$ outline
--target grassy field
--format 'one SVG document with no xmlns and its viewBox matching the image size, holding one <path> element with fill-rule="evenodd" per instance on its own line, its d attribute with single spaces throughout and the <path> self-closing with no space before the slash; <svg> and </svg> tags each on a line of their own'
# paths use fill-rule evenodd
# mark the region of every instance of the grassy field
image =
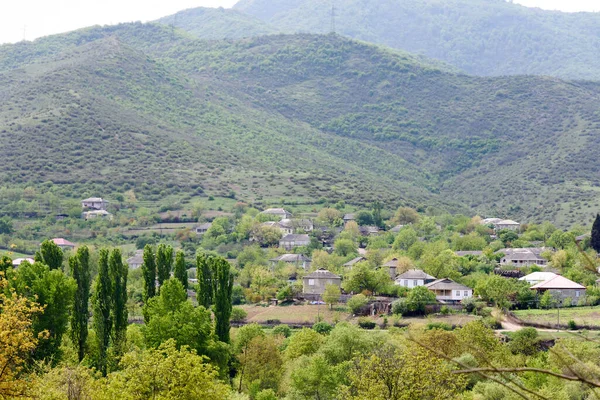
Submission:
<svg viewBox="0 0 600 400">
<path fill-rule="evenodd" d="M 560 312 L 560 323 L 565 324 L 572 320 L 578 325 L 600 326 L 600 307 L 576 307 L 572 308 L 561 308 L 559 313 L 556 309 L 542 310 L 518 310 L 513 313 L 522 320 L 528 322 L 550 324 L 556 324 L 558 319 L 558 315 Z"/>
</svg>

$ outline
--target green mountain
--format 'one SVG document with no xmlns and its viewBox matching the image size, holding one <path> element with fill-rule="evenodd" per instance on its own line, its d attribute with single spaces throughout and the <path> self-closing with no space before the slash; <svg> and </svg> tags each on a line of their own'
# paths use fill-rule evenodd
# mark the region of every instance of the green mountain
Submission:
<svg viewBox="0 0 600 400">
<path fill-rule="evenodd" d="M 335 27 L 337 33 L 353 38 L 401 49 L 444 61 L 470 74 L 486 76 L 496 76 L 526 74 L 555 76 L 572 79 L 600 79 L 600 13 L 565 13 L 528 8 L 502 0 L 339 0 L 332 1 L 311 0 L 240 0 L 235 9 L 258 18 L 281 31 L 290 33 L 307 32 L 323 34 L 330 32 L 332 3 L 335 5 Z"/>
<path fill-rule="evenodd" d="M 69 195 L 119 193 L 133 188 L 141 199 L 157 200 L 166 196 L 223 195 L 260 203 L 282 199 L 311 204 L 323 198 L 365 205 L 378 198 L 391 207 L 402 204 L 439 206 L 450 210 L 570 223 L 586 220 L 598 207 L 598 178 L 599 85 L 532 77 L 479 78 L 453 73 L 413 56 L 332 35 L 276 35 L 233 41 L 202 41 L 182 35 L 166 26 L 150 24 L 127 24 L 114 27 L 93 28 L 0 48 L 0 93 L 4 106 L 0 110 L 0 155 L 4 162 L 0 180 L 21 185 L 53 185 Z"/>
<path fill-rule="evenodd" d="M 156 21 L 158 23 L 181 29 L 197 37 L 205 39 L 236 39 L 278 33 L 278 30 L 257 18 L 233 9 L 213 8 L 205 8 L 201 7 L 192 9 L 184 10 L 175 14 L 162 18 Z"/>
</svg>

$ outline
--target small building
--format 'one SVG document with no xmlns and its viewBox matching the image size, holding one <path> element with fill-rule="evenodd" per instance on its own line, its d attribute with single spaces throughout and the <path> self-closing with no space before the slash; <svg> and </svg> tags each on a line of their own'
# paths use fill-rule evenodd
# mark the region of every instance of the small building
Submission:
<svg viewBox="0 0 600 400">
<path fill-rule="evenodd" d="M 506 229 L 516 231 L 520 230 L 520 223 L 516 222 L 512 220 L 502 220 L 494 223 L 495 229 L 498 230 Z"/>
<path fill-rule="evenodd" d="M 411 269 L 397 276 L 394 283 L 397 285 L 409 288 L 412 288 L 418 286 L 423 286 L 427 284 L 436 280 L 436 278 L 428 274 L 421 270 Z"/>
<path fill-rule="evenodd" d="M 282 208 L 270 208 L 261 212 L 261 214 L 264 214 L 277 217 L 280 219 L 289 219 L 293 216 L 292 215 L 291 213 Z"/>
<path fill-rule="evenodd" d="M 391 279 L 395 279 L 397 274 L 398 260 L 397 258 L 394 258 L 389 261 L 383 264 L 383 267 L 387 268 Z"/>
<path fill-rule="evenodd" d="M 310 243 L 310 238 L 308 234 L 290 234 L 283 236 L 279 243 L 279 247 L 284 248 L 282 249 L 290 250 L 297 247 L 308 246 Z"/>
<path fill-rule="evenodd" d="M 345 267 L 351 269 L 354 265 L 355 264 L 359 262 L 365 261 L 368 260 L 364 257 L 362 255 L 351 260 L 344 264 L 342 265 Z"/>
<path fill-rule="evenodd" d="M 350 213 L 343 215 L 343 220 L 344 224 L 345 224 L 350 221 L 354 221 L 355 219 L 355 214 L 351 213 Z"/>
<path fill-rule="evenodd" d="M 362 236 L 373 236 L 379 234 L 380 229 L 376 226 L 359 226 L 359 231 Z"/>
<path fill-rule="evenodd" d="M 112 220 L 113 215 L 105 210 L 92 210 L 90 211 L 86 211 L 82 213 L 82 218 L 87 221 L 87 220 L 94 219 L 105 219 Z"/>
<path fill-rule="evenodd" d="M 327 270 L 323 269 L 319 269 L 303 277 L 303 293 L 308 294 L 317 294 L 322 295 L 324 292 L 327 285 L 335 285 L 339 287 L 341 286 L 341 277 Z"/>
<path fill-rule="evenodd" d="M 271 266 L 274 267 L 277 263 L 281 262 L 292 265 L 296 266 L 298 268 L 302 268 L 306 271 L 310 269 L 311 259 L 310 259 L 302 254 L 284 254 L 280 256 L 269 260 L 271 262 Z"/>
<path fill-rule="evenodd" d="M 537 271 L 539 272 L 534 272 L 527 275 L 523 277 L 519 278 L 519 280 L 528 282 L 530 285 L 534 285 L 539 283 L 544 282 L 557 276 L 558 275 L 552 272 L 543 272 Z"/>
<path fill-rule="evenodd" d="M 395 226 L 389 230 L 393 233 L 398 233 L 405 225 L 400 224 Z"/>
<path fill-rule="evenodd" d="M 64 251 L 65 250 L 72 250 L 75 248 L 75 244 L 63 238 L 54 238 L 50 240 L 53 242 Z"/>
<path fill-rule="evenodd" d="M 288 219 L 284 219 L 278 222 L 276 221 L 268 221 L 261 224 L 263 226 L 267 227 L 271 227 L 279 230 L 283 236 L 284 235 L 292 234 L 294 233 L 294 229 Z"/>
<path fill-rule="evenodd" d="M 434 293 L 437 300 L 443 303 L 458 303 L 467 298 L 471 298 L 473 294 L 473 289 L 458 283 L 448 278 L 442 278 L 429 283 L 424 286 Z"/>
<path fill-rule="evenodd" d="M 560 275 L 556 275 L 555 277 L 534 285 L 529 289 L 536 291 L 540 297 L 542 295 L 547 291 L 556 299 L 560 301 L 564 305 L 578 304 L 582 300 L 585 298 L 586 292 L 586 287 L 570 280 Z M 567 304 L 563 303 L 568 299 L 571 299 L 571 304 Z"/>
<path fill-rule="evenodd" d="M 548 264 L 548 260 L 542 257 L 541 253 L 550 249 L 540 247 L 542 248 L 507 248 L 496 251 L 498 253 L 503 253 L 504 257 L 501 258 L 500 263 L 502 265 L 513 265 L 517 267 L 536 265 L 541 266 L 545 266 Z"/>
<path fill-rule="evenodd" d="M 81 201 L 83 210 L 84 209 L 93 210 L 106 210 L 109 203 L 109 202 L 101 198 L 97 197 L 90 197 L 92 198 L 88 198 Z"/>
<path fill-rule="evenodd" d="M 469 256 L 473 256 L 478 257 L 482 255 L 483 255 L 483 251 L 455 251 L 455 254 L 460 257 Z"/>
<path fill-rule="evenodd" d="M 137 269 L 141 267 L 143 263 L 143 250 L 137 250 L 134 256 L 127 259 L 126 261 L 130 269 Z"/>
<path fill-rule="evenodd" d="M 193 228 L 193 229 L 197 236 L 198 235 L 203 235 L 211 228 L 212 224 L 213 223 L 203 223 Z"/>
<path fill-rule="evenodd" d="M 28 258 L 30 257 L 26 258 L 19 258 L 12 260 L 12 265 L 15 269 L 16 268 L 24 262 L 28 262 L 28 263 L 32 264 L 36 261 L 32 258 Z"/>
<path fill-rule="evenodd" d="M 295 220 L 292 220 L 292 225 L 299 230 L 306 232 L 311 232 L 314 230 L 314 226 L 313 222 L 309 219 L 299 219 Z"/>
</svg>

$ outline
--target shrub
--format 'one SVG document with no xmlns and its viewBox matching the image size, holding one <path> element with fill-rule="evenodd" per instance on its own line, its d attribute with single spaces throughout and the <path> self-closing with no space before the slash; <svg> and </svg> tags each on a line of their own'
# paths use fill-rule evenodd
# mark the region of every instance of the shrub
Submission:
<svg viewBox="0 0 600 400">
<path fill-rule="evenodd" d="M 451 309 L 445 305 L 441 307 L 440 312 L 441 314 L 446 315 L 450 314 L 451 313 Z"/>
<path fill-rule="evenodd" d="M 359 317 L 358 324 L 359 326 L 364 329 L 373 329 L 376 327 L 376 323 L 368 318 L 362 317 L 360 319 Z"/>
<path fill-rule="evenodd" d="M 362 308 L 368 304 L 368 300 L 366 296 L 362 294 L 357 294 L 348 300 L 347 304 L 353 314 L 357 314 L 361 309 Z"/>
<path fill-rule="evenodd" d="M 239 307 L 233 307 L 231 313 L 230 321 L 235 322 L 242 322 L 246 319 L 247 315 L 247 312 L 243 309 Z"/>
<path fill-rule="evenodd" d="M 256 395 L 255 400 L 277 400 L 278 398 L 274 390 L 272 389 L 265 389 L 261 391 Z"/>
<path fill-rule="evenodd" d="M 567 326 L 568 324 L 568 329 L 571 330 L 577 330 L 577 326 L 574 320 L 569 320 Z"/>
<path fill-rule="evenodd" d="M 529 327 L 528 328 L 524 328 L 518 331 L 513 334 L 509 343 L 508 342 L 508 347 L 514 355 L 515 354 L 534 355 L 538 350 L 538 345 L 539 339 L 537 329 Z"/>
<path fill-rule="evenodd" d="M 291 331 L 290 327 L 286 324 L 281 324 L 276 326 L 275 326 L 272 331 L 273 335 L 279 335 L 284 337 L 287 338 L 291 335 Z"/>
<path fill-rule="evenodd" d="M 452 326 L 446 323 L 442 322 L 431 322 L 427 324 L 426 329 L 429 330 L 437 329 L 440 330 L 450 331 L 454 328 Z"/>
<path fill-rule="evenodd" d="M 501 323 L 499 320 L 493 317 L 489 316 L 482 319 L 483 324 L 487 327 L 494 330 L 496 329 L 500 329 L 502 328 Z"/>
<path fill-rule="evenodd" d="M 323 322 L 318 322 L 313 325 L 312 329 L 321 334 L 329 334 L 333 328 L 333 326 L 326 322 L 321 321 Z"/>
<path fill-rule="evenodd" d="M 270 324 L 276 325 L 280 325 L 281 323 L 282 322 L 278 319 L 268 319 L 267 321 L 266 319 L 266 324 L 272 325 Z"/>
<path fill-rule="evenodd" d="M 392 303 L 392 313 L 396 315 L 404 315 L 408 312 L 407 301 L 405 298 L 400 298 Z"/>
</svg>

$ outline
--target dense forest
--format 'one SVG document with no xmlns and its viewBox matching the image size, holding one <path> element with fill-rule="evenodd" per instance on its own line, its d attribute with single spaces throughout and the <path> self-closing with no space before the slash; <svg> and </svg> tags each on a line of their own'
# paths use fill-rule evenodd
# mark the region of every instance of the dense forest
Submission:
<svg viewBox="0 0 600 400">
<path fill-rule="evenodd" d="M 388 205 L 433 205 L 456 211 L 471 209 L 484 214 L 506 214 L 539 221 L 549 219 L 566 226 L 589 220 L 597 204 L 593 199 L 596 169 L 598 85 L 531 77 L 480 78 L 457 74 L 440 63 L 330 35 L 281 35 L 231 41 L 200 41 L 158 24 L 127 24 L 113 27 L 93 28 L 22 43 L 0 47 L 1 93 L 7 105 L 0 110 L 0 153 L 7 163 L 0 176 L 16 185 L 51 188 L 59 197 L 85 196 L 99 190 L 116 195 L 135 188 L 140 200 L 156 200 L 170 196 L 216 195 L 233 197 L 258 204 L 281 199 L 308 203 L 323 199 L 365 205 L 377 199 Z"/>
</svg>

